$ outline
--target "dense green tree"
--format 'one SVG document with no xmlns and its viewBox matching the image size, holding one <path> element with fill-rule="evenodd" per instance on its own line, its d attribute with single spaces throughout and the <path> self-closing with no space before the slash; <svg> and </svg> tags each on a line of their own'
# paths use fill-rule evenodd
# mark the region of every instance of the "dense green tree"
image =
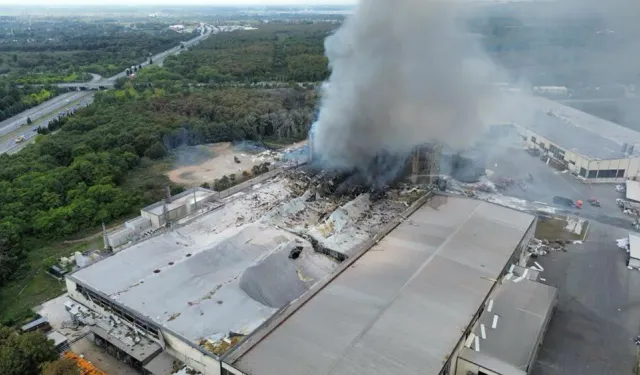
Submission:
<svg viewBox="0 0 640 375">
<path fill-rule="evenodd" d="M 148 148 L 145 152 L 145 156 L 146 156 L 152 159 L 159 159 L 165 156 L 166 154 L 166 150 L 164 146 L 161 142 L 156 142 Z"/>
<path fill-rule="evenodd" d="M 8 327 L 0 326 L 0 374 L 7 375 L 39 375 L 45 362 L 53 361 L 57 359 L 58 355 L 54 347 L 53 342 L 49 340 L 41 332 L 31 332 L 23 334 L 19 334 L 14 330 Z"/>
</svg>

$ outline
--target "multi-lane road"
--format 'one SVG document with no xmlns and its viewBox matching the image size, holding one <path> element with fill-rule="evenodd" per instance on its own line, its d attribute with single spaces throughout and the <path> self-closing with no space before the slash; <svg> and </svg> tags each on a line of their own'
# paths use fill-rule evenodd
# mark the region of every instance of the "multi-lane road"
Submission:
<svg viewBox="0 0 640 375">
<path fill-rule="evenodd" d="M 94 93 L 90 91 L 77 91 L 63 94 L 10 118 L 0 122 L 0 153 L 14 153 L 23 148 L 37 133 L 38 127 L 47 125 L 49 121 L 58 117 L 59 112 L 65 112 L 80 106 L 84 106 L 92 102 Z M 83 87 L 87 88 L 112 87 L 116 79 L 126 76 L 124 71 L 106 79 L 92 73 L 92 81 L 78 84 L 60 84 L 69 87 Z M 183 48 L 179 45 L 168 50 L 151 57 L 153 64 L 161 65 L 166 57 L 180 52 Z M 185 49 L 200 42 L 215 32 L 213 27 L 207 25 L 205 31 L 200 35 L 188 41 L 182 43 Z M 137 65 L 148 66 L 149 59 Z M 28 117 L 32 120 L 32 125 L 27 125 Z"/>
</svg>

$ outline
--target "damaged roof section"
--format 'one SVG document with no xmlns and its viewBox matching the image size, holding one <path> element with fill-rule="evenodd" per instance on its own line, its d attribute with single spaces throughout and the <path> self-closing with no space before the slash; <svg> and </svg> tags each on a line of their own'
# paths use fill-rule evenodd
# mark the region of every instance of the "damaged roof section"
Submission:
<svg viewBox="0 0 640 375">
<path fill-rule="evenodd" d="M 367 193 L 351 195 L 324 195 L 317 188 L 317 184 L 294 173 L 286 176 L 281 175 L 227 198 L 219 209 L 207 213 L 183 225 L 134 245 L 73 274 L 70 279 L 95 290 L 171 332 L 217 355 L 222 354 L 281 308 L 300 297 L 315 284 L 328 277 L 352 251 L 375 234 L 384 225 L 397 217 L 408 206 L 407 201 L 417 195 L 415 191 L 390 190 L 377 195 L 375 200 Z"/>
<path fill-rule="evenodd" d="M 369 374 L 439 373 L 467 327 L 535 220 L 534 216 L 488 203 L 469 199 L 436 196 L 405 220 L 297 310 L 282 318 L 282 322 L 264 326 L 265 332 L 257 331 L 255 335 L 264 336 L 261 340 L 249 340 L 228 354 L 224 361 L 246 374 Z"/>
</svg>

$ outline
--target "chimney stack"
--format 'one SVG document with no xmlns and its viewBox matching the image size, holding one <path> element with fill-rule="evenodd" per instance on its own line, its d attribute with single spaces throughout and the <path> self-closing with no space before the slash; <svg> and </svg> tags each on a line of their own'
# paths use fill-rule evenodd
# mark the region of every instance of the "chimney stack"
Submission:
<svg viewBox="0 0 640 375">
<path fill-rule="evenodd" d="M 170 186 L 166 185 L 164 191 L 165 189 L 165 203 L 168 204 L 172 202 L 172 200 Z"/>
</svg>

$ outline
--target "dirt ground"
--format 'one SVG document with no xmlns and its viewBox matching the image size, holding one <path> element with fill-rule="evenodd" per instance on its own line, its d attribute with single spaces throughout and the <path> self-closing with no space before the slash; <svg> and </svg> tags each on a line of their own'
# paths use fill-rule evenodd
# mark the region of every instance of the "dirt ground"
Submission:
<svg viewBox="0 0 640 375">
<path fill-rule="evenodd" d="M 137 371 L 107 353 L 92 342 L 89 337 L 85 337 L 76 342 L 71 345 L 71 350 L 79 355 L 83 355 L 85 359 L 91 362 L 95 366 L 109 375 L 138 375 Z"/>
<path fill-rule="evenodd" d="M 213 144 L 209 146 L 214 154 L 214 157 L 200 164 L 181 167 L 171 170 L 168 175 L 172 182 L 187 185 L 199 185 L 205 182 L 212 183 L 214 180 L 230 174 L 240 174 L 246 170 L 250 171 L 253 166 L 270 160 L 262 160 L 254 155 L 236 150 L 229 142 Z M 239 157 L 240 163 L 234 162 L 234 156 Z"/>
<path fill-rule="evenodd" d="M 252 167 L 268 161 L 273 163 L 273 158 L 265 157 L 261 157 L 262 153 L 255 154 L 241 151 L 232 146 L 228 141 L 223 143 L 217 143 L 209 146 L 214 156 L 208 160 L 200 164 L 184 166 L 171 170 L 168 174 L 169 179 L 176 183 L 190 186 L 199 185 L 206 182 L 210 184 L 215 180 L 227 175 L 234 174 L 240 174 L 244 171 L 251 171 Z M 306 144 L 306 140 L 288 146 L 287 149 L 292 149 L 300 147 Z M 240 163 L 235 163 L 234 156 L 240 160 Z"/>
</svg>

